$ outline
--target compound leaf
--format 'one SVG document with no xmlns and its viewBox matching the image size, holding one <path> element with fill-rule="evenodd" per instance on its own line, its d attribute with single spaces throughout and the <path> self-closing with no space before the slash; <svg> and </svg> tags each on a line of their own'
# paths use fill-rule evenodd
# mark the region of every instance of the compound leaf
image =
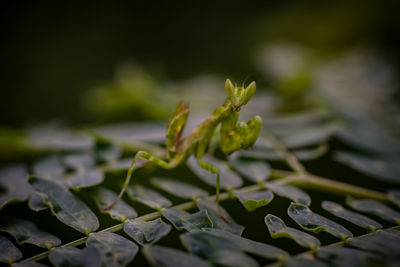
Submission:
<svg viewBox="0 0 400 267">
<path fill-rule="evenodd" d="M 51 249 L 48 257 L 50 261 L 54 266 L 58 267 L 71 266 L 94 267 L 101 267 L 101 256 L 100 252 L 97 248 L 93 247 L 88 247 L 83 249 L 79 249 L 75 247 L 58 247 Z"/>
<path fill-rule="evenodd" d="M 134 220 L 127 220 L 124 225 L 124 232 L 132 238 L 138 243 L 143 246 L 145 245 L 152 244 L 158 241 L 169 233 L 171 229 L 170 225 L 165 223 L 159 218 L 152 221 L 143 221 L 138 219 Z"/>
<path fill-rule="evenodd" d="M 202 210 L 193 214 L 177 209 L 173 208 L 163 209 L 162 208 L 161 212 L 164 217 L 173 224 L 176 229 L 180 230 L 185 229 L 189 231 L 199 230 L 203 228 L 212 228 L 213 225 L 208 215 L 206 210 Z"/>
<path fill-rule="evenodd" d="M 352 208 L 358 211 L 376 216 L 383 219 L 387 221 L 394 222 L 398 224 L 400 224 L 400 213 L 377 201 L 368 199 L 356 199 L 349 197 L 346 200 L 347 205 L 348 205 Z"/>
</svg>

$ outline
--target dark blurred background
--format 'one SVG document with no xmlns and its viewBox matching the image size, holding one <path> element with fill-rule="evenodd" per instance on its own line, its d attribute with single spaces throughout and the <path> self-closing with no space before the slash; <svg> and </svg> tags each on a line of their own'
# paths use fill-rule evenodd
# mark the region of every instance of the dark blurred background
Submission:
<svg viewBox="0 0 400 267">
<path fill-rule="evenodd" d="M 1 5 L 2 31 L 1 61 L 3 68 L 1 72 L 0 125 L 18 126 L 60 118 L 65 122 L 74 124 L 87 123 L 80 100 L 85 91 L 101 83 L 112 80 L 116 69 L 123 62 L 133 62 L 142 66 L 160 80 L 183 80 L 200 73 L 210 73 L 243 81 L 248 75 L 257 80 L 258 73 L 254 66 L 254 52 L 263 45 L 273 40 L 283 40 L 300 44 L 317 51 L 321 57 L 356 47 L 366 47 L 377 52 L 390 61 L 395 71 L 399 74 L 400 64 L 399 56 L 400 38 L 399 7 L 398 1 L 343 1 L 132 1 L 52 1 L 3 1 Z"/>
</svg>

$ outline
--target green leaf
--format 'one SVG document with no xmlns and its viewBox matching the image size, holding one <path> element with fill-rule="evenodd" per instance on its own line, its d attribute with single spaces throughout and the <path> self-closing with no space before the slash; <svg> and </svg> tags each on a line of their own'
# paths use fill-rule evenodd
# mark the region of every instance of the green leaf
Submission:
<svg viewBox="0 0 400 267">
<path fill-rule="evenodd" d="M 64 166 L 61 162 L 59 156 L 55 155 L 49 155 L 40 158 L 36 160 L 33 166 L 33 174 L 39 176 L 54 179 L 59 179 L 59 178 L 63 177 L 66 170 Z"/>
<path fill-rule="evenodd" d="M 374 231 L 377 229 L 383 228 L 381 224 L 367 217 L 352 211 L 347 210 L 340 205 L 336 203 L 328 201 L 323 201 L 321 204 L 322 208 L 326 210 L 336 216 L 343 219 L 348 221 L 358 226 L 368 230 Z"/>
<path fill-rule="evenodd" d="M 28 174 L 27 169 L 22 165 L 14 165 L 0 170 L 0 188 L 3 188 L 0 192 L 0 210 L 5 206 L 10 203 L 14 201 L 24 201 L 32 194 L 32 189 L 28 182 L 27 176 Z"/>
<path fill-rule="evenodd" d="M 43 197 L 38 193 L 35 191 L 34 190 L 30 196 L 28 203 L 28 207 L 32 210 L 37 212 L 43 210 L 47 209 L 49 207 L 45 205 L 43 201 Z"/>
<path fill-rule="evenodd" d="M 288 267 L 328 267 L 328 265 L 318 260 L 314 259 L 303 258 L 299 256 L 295 257 L 291 257 L 287 260 L 285 261 L 283 266 Z"/>
<path fill-rule="evenodd" d="M 10 240 L 5 237 L 1 235 L 0 236 L 0 262 L 5 263 L 11 263 L 18 260 L 22 258 L 22 254 L 18 248 L 14 246 L 14 245 Z"/>
<path fill-rule="evenodd" d="M 2 216 L 0 219 L 0 231 L 9 233 L 11 235 L 16 239 L 19 244 L 29 243 L 37 246 L 49 249 L 53 247 L 61 244 L 61 240 L 55 236 L 49 233 L 41 231 L 37 228 L 35 224 L 29 221 L 12 217 L 8 217 Z"/>
<path fill-rule="evenodd" d="M 366 252 L 355 249 L 343 247 L 339 247 L 327 246 L 328 247 L 323 247 L 318 250 L 316 254 L 317 258 L 324 261 L 328 262 L 332 266 L 354 266 L 354 267 L 358 266 L 362 267 L 363 266 L 379 266 L 380 257 L 378 255 L 368 252 Z"/>
<path fill-rule="evenodd" d="M 169 233 L 171 229 L 170 225 L 165 223 L 159 218 L 152 221 L 143 221 L 139 219 L 133 220 L 127 220 L 124 225 L 124 232 L 132 238 L 138 243 L 143 246 L 148 244 L 152 244 L 158 241 Z"/>
<path fill-rule="evenodd" d="M 136 244 L 120 235 L 112 233 L 106 232 L 98 232 L 94 233 L 91 233 L 86 241 L 87 247 L 94 247 L 100 251 L 102 258 L 103 265 L 108 266 L 125 266 L 131 262 L 134 258 L 138 252 L 139 248 Z"/>
<path fill-rule="evenodd" d="M 62 222 L 80 232 L 87 234 L 98 229 L 99 225 L 99 221 L 93 212 L 80 200 L 64 187 L 52 181 L 31 175 L 29 182 L 45 199 L 45 204 L 50 208 L 52 213 Z"/>
<path fill-rule="evenodd" d="M 177 267 L 175 266 L 186 267 L 211 267 L 212 265 L 198 257 L 192 254 L 186 253 L 180 250 L 165 247 L 157 246 L 147 246 L 142 249 L 144 255 L 148 261 L 152 266 Z"/>
<path fill-rule="evenodd" d="M 137 201 L 151 208 L 158 210 L 162 208 L 170 207 L 172 205 L 171 201 L 161 195 L 157 192 L 153 190 L 138 184 L 133 184 L 135 185 L 130 185 L 127 189 L 128 196 L 132 199 L 132 200 Z"/>
<path fill-rule="evenodd" d="M 308 206 L 309 205 L 311 204 L 311 199 L 308 194 L 301 190 L 295 187 L 289 185 L 285 185 L 277 183 L 266 183 L 266 187 L 271 190 L 276 194 L 282 197 L 288 198 L 289 199 L 296 203 L 300 203 Z"/>
<path fill-rule="evenodd" d="M 389 257 L 400 257 L 400 251 L 399 247 L 400 241 L 400 232 L 397 230 L 379 230 L 372 235 L 368 235 L 352 238 L 347 241 L 349 245 L 359 249 L 376 252 Z"/>
<path fill-rule="evenodd" d="M 207 259 L 218 266 L 237 267 L 245 266 L 246 267 L 255 267 L 260 265 L 252 258 L 246 254 L 238 250 L 230 250 L 218 249 L 218 250 L 210 252 L 209 251 L 209 255 L 203 257 Z"/>
<path fill-rule="evenodd" d="M 376 216 L 383 219 L 387 221 L 394 222 L 398 224 L 400 224 L 400 213 L 377 201 L 368 199 L 356 199 L 349 197 L 346 200 L 347 205 L 348 205 L 352 208 L 358 211 Z"/>
<path fill-rule="evenodd" d="M 198 255 L 204 257 L 209 253 L 220 250 L 226 250 L 246 252 L 255 255 L 268 259 L 282 259 L 288 256 L 287 252 L 273 246 L 248 239 L 239 236 L 219 229 L 209 228 L 204 228 L 203 231 L 199 231 L 189 232 L 182 235 L 180 237 L 183 244 L 189 251 Z"/>
<path fill-rule="evenodd" d="M 262 160 L 248 159 L 242 157 L 241 158 L 239 153 L 236 153 L 229 157 L 229 160 L 233 168 L 239 172 L 242 175 L 252 181 L 255 182 L 263 181 L 268 179 L 270 174 L 270 168 L 269 164 Z"/>
<path fill-rule="evenodd" d="M 245 208 L 249 211 L 253 211 L 258 208 L 264 206 L 268 205 L 271 200 L 272 200 L 274 196 L 271 190 L 266 190 L 254 192 L 249 192 L 237 190 L 235 190 L 234 193 L 239 200 Z"/>
<path fill-rule="evenodd" d="M 62 161 L 65 165 L 67 168 L 75 170 L 91 167 L 95 165 L 95 161 L 94 156 L 90 153 L 82 153 L 78 154 L 68 154 L 62 157 Z"/>
<path fill-rule="evenodd" d="M 348 238 L 353 236 L 352 233 L 342 226 L 322 216 L 312 212 L 307 206 L 299 203 L 291 203 L 288 209 L 288 215 L 301 227 L 305 230 L 317 233 L 324 231 L 336 237 L 344 240 Z"/>
<path fill-rule="evenodd" d="M 293 153 L 299 161 L 309 161 L 317 159 L 324 155 L 329 151 L 329 146 L 325 143 L 323 143 L 313 148 L 297 150 L 293 151 Z"/>
<path fill-rule="evenodd" d="M 235 188 L 239 187 L 243 184 L 241 177 L 236 173 L 230 169 L 228 167 L 226 163 L 210 157 L 203 157 L 204 161 L 209 163 L 213 165 L 219 169 L 220 173 L 220 185 L 222 189 Z M 192 155 L 187 162 L 188 167 L 190 168 L 193 173 L 203 181 L 208 184 L 214 187 L 216 186 L 216 174 L 213 174 L 199 166 L 196 159 Z"/>
<path fill-rule="evenodd" d="M 315 248 L 320 246 L 320 241 L 313 236 L 293 228 L 286 226 L 283 220 L 278 217 L 271 214 L 268 214 L 264 219 L 267 226 L 270 234 L 272 238 L 280 238 L 284 237 L 293 239 L 298 245 L 314 250 Z"/>
<path fill-rule="evenodd" d="M 102 170 L 97 168 L 95 169 L 81 169 L 76 172 L 71 174 L 66 177 L 67 181 L 68 187 L 75 189 L 90 187 L 97 185 L 103 182 L 104 178 L 104 174 Z"/>
<path fill-rule="evenodd" d="M 39 263 L 31 261 L 32 262 L 19 262 L 12 265 L 12 267 L 44 267 L 48 266 L 40 263 Z"/>
<path fill-rule="evenodd" d="M 208 192 L 192 185 L 172 179 L 162 177 L 162 178 L 157 177 L 155 178 L 151 178 L 151 183 L 155 186 L 175 196 L 185 199 L 191 199 L 200 197 L 204 197 L 208 196 Z"/>
<path fill-rule="evenodd" d="M 199 230 L 203 228 L 212 228 L 213 225 L 206 211 L 202 210 L 193 214 L 191 214 L 182 210 L 177 209 L 173 208 L 163 209 L 162 208 L 161 212 L 164 217 L 173 224 L 176 229 L 180 230 L 185 229 L 189 231 Z"/>
<path fill-rule="evenodd" d="M 347 152 L 337 152 L 335 156 L 336 160 L 353 168 L 368 175 L 372 178 L 374 178 L 388 182 L 393 183 L 400 184 L 400 161 L 397 159 L 385 158 L 381 156 L 379 158 L 368 156 Z"/>
<path fill-rule="evenodd" d="M 67 246 L 68 247 L 58 247 L 51 249 L 48 257 L 50 261 L 54 266 L 59 267 L 77 266 L 88 267 L 101 267 L 101 256 L 100 252 L 97 248 L 93 247 L 88 247 L 84 249 L 79 249 L 75 247 L 71 247 Z"/>
<path fill-rule="evenodd" d="M 396 206 L 400 208 L 400 190 L 390 190 L 387 195 L 390 201 L 396 205 Z"/>
<path fill-rule="evenodd" d="M 134 208 L 125 203 L 122 199 L 115 205 L 112 209 L 104 211 L 103 209 L 112 203 L 117 198 L 117 194 L 112 191 L 105 188 L 100 187 L 92 191 L 92 195 L 96 204 L 101 212 L 104 213 L 109 214 L 113 219 L 121 221 L 125 221 L 127 219 L 132 219 L 137 217 L 137 213 Z"/>
<path fill-rule="evenodd" d="M 210 200 L 202 199 L 198 199 L 196 202 L 197 207 L 201 210 L 207 211 L 207 213 L 213 224 L 214 228 L 220 229 L 234 234 L 241 235 L 244 229 L 242 225 L 237 224 L 225 210 L 219 205 L 215 202 Z"/>
</svg>

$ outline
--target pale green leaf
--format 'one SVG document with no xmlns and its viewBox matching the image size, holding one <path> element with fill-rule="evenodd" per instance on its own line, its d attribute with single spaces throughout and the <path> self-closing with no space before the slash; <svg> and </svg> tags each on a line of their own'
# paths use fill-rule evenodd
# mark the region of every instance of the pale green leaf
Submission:
<svg viewBox="0 0 400 267">
<path fill-rule="evenodd" d="M 117 194 L 112 191 L 105 188 L 100 187 L 93 190 L 92 195 L 96 204 L 101 212 L 108 214 L 115 220 L 124 221 L 127 219 L 132 219 L 137 217 L 137 213 L 134 208 L 125 203 L 122 199 L 115 205 L 112 209 L 104 211 L 103 209 L 111 204 L 117 198 Z"/>
<path fill-rule="evenodd" d="M 93 212 L 80 200 L 64 187 L 52 181 L 31 175 L 29 182 L 45 199 L 45 203 L 51 210 L 51 211 L 59 220 L 80 232 L 87 234 L 98 229 L 99 225 L 99 221 Z"/>
<path fill-rule="evenodd" d="M 307 193 L 293 186 L 276 183 L 267 183 L 266 186 L 269 189 L 274 193 L 282 197 L 288 198 L 289 199 L 296 203 L 300 203 L 308 206 L 309 205 L 311 204 L 311 199 Z"/>
<path fill-rule="evenodd" d="M 234 234 L 241 235 L 244 229 L 242 225 L 237 224 L 229 214 L 219 205 L 215 202 L 210 200 L 202 199 L 198 199 L 196 202 L 197 207 L 201 210 L 205 210 L 212 222 L 214 228 L 220 229 Z"/>
<path fill-rule="evenodd" d="M 146 258 L 152 266 L 175 267 L 211 267 L 212 265 L 198 257 L 192 254 L 187 253 L 176 249 L 158 246 L 147 246 L 143 248 L 143 253 Z"/>
<path fill-rule="evenodd" d="M 127 193 L 130 198 L 135 201 L 137 201 L 151 208 L 159 210 L 159 209 L 169 207 L 172 205 L 172 202 L 157 192 L 144 186 L 137 184 L 133 184 L 135 185 L 130 185 L 127 189 Z"/>
<path fill-rule="evenodd" d="M 284 237 L 293 239 L 296 243 L 303 247 L 313 249 L 320 246 L 320 241 L 313 236 L 293 228 L 286 226 L 283 220 L 278 217 L 271 214 L 268 214 L 264 219 L 267 226 L 270 234 L 272 238 L 280 238 Z"/>
<path fill-rule="evenodd" d="M 233 168 L 239 172 L 242 175 L 252 181 L 255 182 L 263 181 L 268 179 L 270 174 L 270 168 L 269 164 L 262 160 L 251 159 L 247 159 L 243 157 L 240 156 L 240 154 L 236 153 L 229 158 L 229 160 Z"/>
<path fill-rule="evenodd" d="M 329 201 L 323 201 L 321 204 L 322 208 L 326 210 L 336 216 L 343 219 L 348 221 L 358 226 L 368 230 L 374 231 L 377 229 L 383 228 L 381 224 L 367 217 L 352 211 L 348 210 L 347 210 L 340 205 L 336 203 Z"/>
<path fill-rule="evenodd" d="M 219 169 L 220 173 L 220 186 L 225 189 L 230 188 L 236 188 L 241 186 L 243 182 L 240 176 L 235 172 L 230 169 L 229 168 L 226 163 L 210 157 L 205 157 L 201 160 L 211 164 Z M 187 162 L 188 166 L 194 174 L 206 183 L 214 187 L 216 186 L 216 174 L 213 174 L 199 166 L 196 159 L 192 155 Z"/>
<path fill-rule="evenodd" d="M 28 173 L 26 168 L 22 165 L 14 165 L 0 170 L 0 188 L 2 189 L 0 192 L 0 210 L 6 205 L 14 201 L 24 201 L 32 194 L 32 189 L 28 182 L 28 178 L 27 177 Z"/>
<path fill-rule="evenodd" d="M 53 247 L 61 244 L 61 240 L 55 236 L 49 233 L 39 230 L 34 223 L 26 220 L 10 217 L 1 216 L 0 219 L 0 231 L 9 233 L 11 235 L 16 239 L 19 244 L 29 243 L 37 246 L 49 249 Z"/>
<path fill-rule="evenodd" d="M 271 200 L 272 200 L 274 196 L 271 190 L 266 190 L 254 192 L 249 192 L 237 190 L 235 190 L 234 193 L 239 200 L 245 208 L 249 211 L 253 211 L 258 208 L 261 207 L 268 205 Z"/>
<path fill-rule="evenodd" d="M 317 258 L 321 260 L 326 261 L 331 266 L 335 266 L 339 267 L 344 266 L 355 266 L 353 267 L 360 266 L 360 267 L 367 266 L 379 266 L 380 257 L 378 255 L 368 252 L 362 251 L 355 249 L 343 247 L 337 247 L 330 246 L 326 247 L 319 248 L 316 254 Z"/>
<path fill-rule="evenodd" d="M 204 197 L 208 196 L 208 192 L 192 185 L 174 179 L 157 177 L 155 178 L 151 178 L 151 183 L 155 186 L 175 196 L 185 199 L 191 199 L 199 197 Z"/>
<path fill-rule="evenodd" d="M 388 195 L 389 200 L 393 203 L 398 207 L 400 208 L 400 190 L 390 190 L 387 195 Z"/>
<path fill-rule="evenodd" d="M 347 205 L 348 205 L 352 208 L 358 211 L 376 216 L 383 219 L 387 221 L 394 222 L 398 224 L 400 224 L 400 213 L 377 201 L 368 199 L 356 199 L 349 197 L 346 200 Z"/>
<path fill-rule="evenodd" d="M 353 236 L 352 233 L 342 226 L 322 216 L 312 212 L 307 206 L 299 203 L 291 203 L 288 209 L 288 215 L 301 227 L 305 230 L 310 231 L 316 233 L 323 231 L 331 234 L 336 237 L 344 240 L 348 238 Z"/>
<path fill-rule="evenodd" d="M 143 221 L 138 219 L 134 220 L 127 220 L 124 225 L 124 232 L 132 238 L 138 243 L 143 246 L 148 244 L 152 244 L 158 241 L 169 233 L 171 229 L 171 225 L 164 223 L 160 218 L 152 221 Z"/>
<path fill-rule="evenodd" d="M 0 262 L 7 263 L 11 263 L 18 260 L 22 258 L 22 254 L 18 248 L 14 246 L 14 244 L 8 239 L 4 236 L 0 235 Z"/>
<path fill-rule="evenodd" d="M 79 249 L 75 247 L 71 247 L 67 246 L 68 247 L 58 247 L 51 249 L 48 257 L 51 263 L 56 267 L 82 266 L 83 267 L 101 267 L 101 256 L 100 252 L 97 248 L 93 247 L 88 247 L 84 249 Z"/>
<path fill-rule="evenodd" d="M 389 257 L 400 257 L 400 250 L 399 246 L 400 242 L 400 231 L 396 230 L 379 230 L 373 234 L 352 238 L 347 241 L 349 245 L 359 249 L 376 252 Z"/>
<path fill-rule="evenodd" d="M 103 265 L 108 266 L 125 266 L 131 262 L 134 258 L 138 252 L 139 248 L 136 244 L 120 235 L 114 233 L 104 232 L 98 232 L 94 233 L 91 233 L 86 241 L 87 247 L 94 247 L 100 252 L 102 259 Z"/>
<path fill-rule="evenodd" d="M 173 208 L 163 209 L 162 208 L 161 212 L 164 217 L 173 224 L 176 229 L 180 230 L 185 229 L 189 231 L 199 230 L 203 228 L 212 228 L 213 225 L 206 211 L 202 210 L 193 214 L 191 214 L 182 210 L 177 209 Z"/>
<path fill-rule="evenodd" d="M 66 176 L 67 182 L 68 187 L 75 189 L 90 187 L 97 185 L 103 182 L 104 178 L 104 174 L 102 170 L 100 169 L 95 168 L 91 169 L 81 169 L 76 172 Z"/>
<path fill-rule="evenodd" d="M 394 158 L 374 157 L 368 156 L 347 152 L 337 152 L 335 156 L 336 160 L 353 168 L 370 176 L 370 177 L 385 181 L 391 183 L 400 184 L 400 161 Z"/>
</svg>

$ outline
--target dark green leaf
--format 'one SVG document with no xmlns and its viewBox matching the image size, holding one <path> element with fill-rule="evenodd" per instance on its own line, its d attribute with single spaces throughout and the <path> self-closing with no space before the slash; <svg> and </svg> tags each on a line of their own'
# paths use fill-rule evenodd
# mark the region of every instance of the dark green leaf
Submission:
<svg viewBox="0 0 400 267">
<path fill-rule="evenodd" d="M 398 224 L 400 224 L 400 213 L 377 201 L 368 199 L 356 199 L 349 197 L 346 201 L 347 205 L 356 210 L 362 212 L 376 216 L 383 219 L 387 221 L 394 222 Z"/>
<path fill-rule="evenodd" d="M 375 221 L 367 217 L 362 215 L 345 209 L 340 205 L 336 203 L 328 201 L 324 201 L 320 204 L 324 209 L 328 211 L 334 215 L 338 217 L 348 221 L 358 226 L 368 230 L 374 231 L 377 229 L 382 228 L 382 225 Z"/>
<path fill-rule="evenodd" d="M 164 217 L 173 224 L 176 229 L 180 230 L 185 229 L 189 231 L 199 230 L 203 228 L 212 228 L 213 225 L 206 211 L 202 210 L 193 214 L 177 209 L 173 208 L 163 209 L 162 208 L 161 212 Z"/>
<path fill-rule="evenodd" d="M 64 166 L 61 162 L 59 157 L 56 155 L 51 155 L 43 157 L 42 157 L 35 162 L 33 168 L 33 173 L 38 176 L 54 179 L 57 179 L 62 178 L 66 170 Z"/>
<path fill-rule="evenodd" d="M 212 267 L 208 262 L 203 260 L 192 254 L 186 253 L 180 250 L 165 247 L 157 246 L 145 246 L 143 250 L 144 255 L 149 262 L 150 262 L 152 266 L 175 267 Z"/>
<path fill-rule="evenodd" d="M 100 187 L 92 191 L 92 194 L 96 203 L 96 204 L 101 212 L 109 214 L 113 219 L 121 221 L 125 221 L 127 219 L 132 219 L 137 217 L 137 213 L 134 208 L 133 208 L 127 204 L 121 199 L 112 209 L 104 211 L 103 209 L 112 203 L 117 198 L 117 194 L 112 191 L 105 188 Z"/>
<path fill-rule="evenodd" d="M 24 201 L 32 194 L 32 189 L 28 182 L 27 174 L 28 175 L 26 168 L 22 165 L 15 165 L 2 169 L 0 172 L 0 188 L 3 188 L 0 192 L 0 210 L 6 205 L 14 201 Z"/>
<path fill-rule="evenodd" d="M 87 248 L 94 247 L 101 253 L 103 265 L 108 266 L 125 266 L 133 260 L 137 253 L 139 249 L 137 245 L 131 241 L 117 234 L 106 232 L 98 232 L 94 233 L 91 233 L 86 241 Z"/>
<path fill-rule="evenodd" d="M 52 181 L 31 175 L 29 182 L 45 199 L 45 204 L 50 208 L 52 213 L 62 222 L 83 233 L 87 234 L 98 229 L 99 223 L 94 213 L 80 200 L 64 187 Z"/>
<path fill-rule="evenodd" d="M 160 218 L 152 221 L 143 221 L 138 219 L 134 220 L 127 220 L 124 225 L 124 232 L 132 238 L 138 243 L 142 245 L 152 244 L 158 241 L 169 233 L 171 229 L 171 225 L 164 223 Z"/>
<path fill-rule="evenodd" d="M 37 228 L 35 224 L 29 221 L 21 219 L 10 217 L 0 217 L 0 231 L 9 233 L 16 239 L 19 244 L 29 243 L 37 246 L 49 249 L 60 244 L 61 244 L 61 240 L 55 236 L 49 233 L 41 231 Z"/>
<path fill-rule="evenodd" d="M 229 160 L 233 168 L 239 172 L 242 175 L 246 177 L 250 180 L 254 182 L 257 182 L 267 180 L 270 174 L 270 166 L 265 161 L 261 160 L 251 159 L 247 159 L 243 157 L 240 157 L 240 154 L 236 153 L 229 158 Z"/>
<path fill-rule="evenodd" d="M 30 261 L 32 262 L 21 262 L 13 264 L 12 267 L 46 267 L 46 265 L 36 262 Z"/>
<path fill-rule="evenodd" d="M 51 250 L 49 254 L 49 259 L 52 264 L 57 267 L 81 266 L 84 267 L 101 267 L 101 255 L 98 249 L 93 247 L 89 247 L 84 249 L 79 249 L 75 247 L 56 247 Z"/>
<path fill-rule="evenodd" d="M 400 208 L 400 190 L 390 190 L 387 195 L 388 195 L 389 200 L 393 203 L 398 207 Z"/>
<path fill-rule="evenodd" d="M 288 209 L 288 215 L 300 226 L 305 230 L 317 233 L 324 231 L 329 233 L 336 237 L 344 240 L 348 238 L 353 236 L 352 233 L 342 226 L 322 216 L 312 212 L 308 207 L 302 204 L 298 203 L 291 203 Z"/>
<path fill-rule="evenodd" d="M 279 238 L 284 237 L 293 239 L 296 243 L 303 247 L 314 249 L 320 246 L 320 241 L 315 237 L 303 232 L 296 229 L 292 228 L 286 226 L 283 220 L 278 217 L 271 214 L 268 214 L 264 219 L 272 238 Z"/>
<path fill-rule="evenodd" d="M 93 155 L 89 153 L 83 153 L 79 154 L 70 154 L 66 155 L 62 158 L 62 162 L 64 163 L 67 168 L 76 170 L 84 168 L 91 167 L 95 164 L 95 160 Z"/>
<path fill-rule="evenodd" d="M 71 174 L 66 177 L 67 181 L 68 187 L 76 189 L 95 186 L 103 182 L 104 178 L 104 174 L 102 170 L 98 169 L 81 169 L 76 172 Z"/>
<path fill-rule="evenodd" d="M 151 183 L 155 186 L 169 193 L 178 197 L 186 199 L 190 199 L 200 197 L 204 197 L 208 196 L 208 192 L 192 185 L 179 181 L 172 179 L 166 178 L 162 178 L 156 177 L 158 178 L 153 178 L 151 179 Z"/>
<path fill-rule="evenodd" d="M 34 191 L 33 191 L 29 199 L 28 204 L 29 208 L 34 211 L 39 211 L 47 209 L 48 207 L 44 204 L 42 196 L 38 193 Z"/>
<path fill-rule="evenodd" d="M 396 159 L 386 159 L 382 157 L 377 158 L 348 152 L 337 152 L 335 158 L 336 160 L 368 175 L 369 175 L 373 178 L 379 179 L 388 182 L 393 183 L 400 184 L 400 161 Z"/>
<path fill-rule="evenodd" d="M 311 259 L 299 257 L 291 257 L 286 261 L 284 262 L 284 266 L 287 267 L 328 267 L 328 265 L 323 262 L 320 261 L 315 259 Z"/>
<path fill-rule="evenodd" d="M 234 234 L 241 235 L 244 229 L 244 227 L 236 223 L 226 211 L 219 205 L 215 202 L 210 200 L 203 199 L 198 199 L 196 202 L 197 207 L 201 210 L 205 210 L 212 222 L 214 228 L 220 229 Z"/>
<path fill-rule="evenodd" d="M 130 185 L 127 189 L 128 196 L 132 199 L 132 200 L 137 201 L 151 208 L 159 210 L 159 209 L 169 207 L 172 205 L 171 201 L 170 201 L 157 192 L 153 190 L 138 184 L 133 184 L 135 185 Z"/>
<path fill-rule="evenodd" d="M 309 205 L 311 204 L 311 200 L 308 194 L 301 190 L 295 187 L 289 185 L 285 185 L 277 183 L 268 183 L 267 182 L 266 187 L 271 190 L 276 194 L 282 197 L 284 197 L 290 199 L 296 203 L 300 203 L 308 206 Z"/>
<path fill-rule="evenodd" d="M 328 124 L 312 128 L 305 129 L 298 131 L 293 132 L 287 135 L 280 136 L 280 140 L 282 140 L 288 148 L 292 149 L 297 148 L 304 147 L 317 144 L 328 141 L 331 136 L 334 132 L 336 128 L 336 124 L 331 123 Z"/>
<path fill-rule="evenodd" d="M 0 262 L 7 263 L 11 263 L 18 260 L 22 258 L 22 254 L 18 248 L 14 246 L 14 245 L 10 240 L 5 237 L 1 235 L 0 236 Z"/>
<path fill-rule="evenodd" d="M 260 207 L 268 205 L 271 200 L 272 200 L 274 196 L 271 190 L 266 190 L 254 192 L 249 192 L 237 190 L 235 190 L 234 193 L 239 200 L 242 204 L 248 211 L 252 211 Z"/>
<path fill-rule="evenodd" d="M 366 252 L 350 248 L 342 247 L 337 247 L 329 246 L 327 247 L 323 247 L 318 250 L 316 255 L 318 259 L 325 261 L 330 265 L 339 267 L 344 266 L 355 266 L 353 267 L 360 266 L 379 266 L 379 262 L 380 258 L 378 255 L 368 252 Z"/>
</svg>

